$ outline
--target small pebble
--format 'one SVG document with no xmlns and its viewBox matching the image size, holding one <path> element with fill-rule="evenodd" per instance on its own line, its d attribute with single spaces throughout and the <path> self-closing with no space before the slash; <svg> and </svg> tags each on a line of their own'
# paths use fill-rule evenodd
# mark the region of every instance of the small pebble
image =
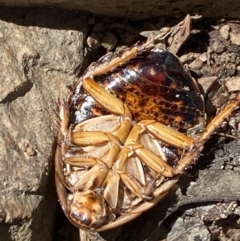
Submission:
<svg viewBox="0 0 240 241">
<path fill-rule="evenodd" d="M 117 43 L 117 39 L 111 32 L 107 32 L 102 39 L 101 44 L 107 51 L 112 51 L 115 47 Z"/>
<path fill-rule="evenodd" d="M 240 91 L 240 78 L 239 76 L 235 76 L 231 78 L 226 81 L 226 84 L 225 84 L 228 89 L 229 92 Z"/>
<path fill-rule="evenodd" d="M 232 43 L 237 45 L 238 47 L 240 44 L 240 28 L 239 24 L 234 23 L 230 23 L 232 24 L 229 24 L 231 29 L 230 35 L 230 39 Z"/>
<path fill-rule="evenodd" d="M 100 46 L 100 42 L 98 36 L 94 33 L 92 33 L 87 39 L 86 41 L 89 48 L 93 50 L 99 48 Z"/>
<path fill-rule="evenodd" d="M 191 69 L 195 69 L 198 70 L 202 68 L 203 64 L 203 63 L 198 57 L 196 60 L 189 64 L 189 68 Z"/>
<path fill-rule="evenodd" d="M 225 25 L 221 27 L 219 31 L 221 36 L 226 40 L 229 38 L 230 32 L 230 27 L 227 25 Z"/>
<path fill-rule="evenodd" d="M 205 52 L 203 53 L 199 56 L 199 58 L 202 62 L 206 62 L 208 59 L 207 53 Z"/>
<path fill-rule="evenodd" d="M 211 46 L 211 49 L 216 53 L 221 53 L 225 51 L 226 47 L 224 44 L 219 41 L 217 41 L 217 40 L 213 42 Z"/>
<path fill-rule="evenodd" d="M 36 154 L 35 150 L 31 147 L 28 146 L 25 151 L 28 156 L 34 156 Z"/>
</svg>

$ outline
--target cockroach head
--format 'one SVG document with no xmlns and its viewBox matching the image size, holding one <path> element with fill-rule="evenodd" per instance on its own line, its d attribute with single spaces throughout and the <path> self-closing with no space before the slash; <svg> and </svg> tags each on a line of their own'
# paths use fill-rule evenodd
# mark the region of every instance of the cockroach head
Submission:
<svg viewBox="0 0 240 241">
<path fill-rule="evenodd" d="M 70 206 L 70 217 L 74 223 L 80 227 L 87 229 L 93 229 L 99 227 L 105 220 L 107 215 L 105 202 L 102 196 L 101 196 L 97 193 L 91 190 L 89 190 L 85 192 L 75 192 L 73 195 L 73 199 L 70 201 L 72 202 Z"/>
</svg>

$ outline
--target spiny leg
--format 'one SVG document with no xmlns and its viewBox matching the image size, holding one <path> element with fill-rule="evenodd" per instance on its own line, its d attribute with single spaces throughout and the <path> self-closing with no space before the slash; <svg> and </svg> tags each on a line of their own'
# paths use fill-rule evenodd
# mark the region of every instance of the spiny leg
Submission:
<svg viewBox="0 0 240 241">
<path fill-rule="evenodd" d="M 71 219 L 81 227 L 87 228 L 99 226 L 103 223 L 107 216 L 106 211 L 106 203 L 101 193 L 103 184 L 116 157 L 119 152 L 120 148 L 119 142 L 113 134 L 96 131 L 84 132 L 78 131 L 71 131 L 70 138 L 71 142 L 75 144 L 75 150 L 70 150 L 66 153 L 64 161 L 67 167 L 69 165 L 75 168 L 75 172 L 79 170 L 82 173 L 77 181 L 78 175 L 73 179 L 75 183 L 71 185 L 73 186 L 72 191 L 73 195 L 69 205 L 69 215 Z M 97 149 L 99 145 L 108 145 L 108 151 L 104 153 L 101 159 L 90 155 L 92 154 L 81 153 L 82 149 L 87 148 L 91 148 L 90 144 Z M 76 148 L 78 145 L 80 149 Z M 85 172 L 83 168 L 87 169 Z M 74 172 L 71 174 L 75 175 Z"/>
<path fill-rule="evenodd" d="M 92 167 L 89 171 L 84 174 L 79 183 L 74 186 L 78 191 L 79 189 L 83 190 L 89 188 L 91 189 L 95 187 L 100 187 L 106 177 L 109 170 L 112 166 L 120 150 L 120 144 L 117 138 L 113 134 L 97 131 L 90 131 L 86 132 L 78 131 L 72 131 L 70 137 L 71 142 L 76 146 L 81 147 L 82 152 L 78 151 L 72 153 L 71 151 L 67 152 L 63 161 L 68 165 L 76 167 Z M 98 156 L 94 156 L 94 154 L 90 153 L 84 153 L 84 148 L 86 146 L 87 150 L 92 148 L 97 149 L 102 146 L 106 146 L 107 147 L 99 150 Z"/>
<path fill-rule="evenodd" d="M 139 49 L 137 46 L 134 47 L 126 51 L 120 56 L 114 58 L 109 62 L 105 63 L 104 65 L 96 66 L 91 72 L 91 76 L 97 76 L 108 73 L 109 72 L 113 69 L 117 68 L 118 67 L 123 64 L 124 64 L 135 57 L 136 57 L 140 50 Z M 88 73 L 83 77 L 85 78 L 89 76 Z"/>
<path fill-rule="evenodd" d="M 143 129 L 143 123 L 138 124 L 133 127 L 125 143 L 118 156 L 117 160 L 114 165 L 114 170 L 120 175 L 122 180 L 132 193 L 139 197 L 147 197 L 148 193 L 147 189 L 148 189 L 145 183 L 144 171 L 142 175 L 141 169 L 143 168 L 141 162 L 162 176 L 167 177 L 171 177 L 174 175 L 174 171 L 172 167 L 167 164 L 162 158 L 146 148 L 138 141 L 142 131 L 146 129 L 145 125 Z M 138 161 L 140 164 L 138 174 L 134 178 L 130 173 L 125 170 L 126 163 L 130 157 L 135 156 L 134 163 Z M 167 128 L 168 131 L 166 135 L 168 136 L 172 129 Z M 179 133 L 174 131 L 172 133 L 173 137 L 174 135 Z M 178 140 L 179 139 L 179 135 L 177 135 Z M 138 181 L 141 180 L 141 182 Z"/>
<path fill-rule="evenodd" d="M 184 149 L 188 148 L 192 143 L 193 145 L 194 140 L 191 138 L 182 133 L 175 130 L 165 125 L 160 123 L 153 120 L 145 120 L 138 123 L 136 124 L 142 126 L 142 131 L 147 130 L 154 136 L 158 139 L 177 148 Z"/>
<path fill-rule="evenodd" d="M 107 62 L 98 66 L 93 65 L 95 66 L 93 68 L 89 67 L 90 71 L 88 71 L 84 74 L 83 79 L 90 77 L 97 76 L 105 74 L 118 67 L 126 63 L 137 56 L 137 55 L 143 51 L 147 48 L 151 48 L 150 45 L 155 42 L 154 41 L 163 39 L 169 34 L 169 30 L 167 33 L 163 34 L 161 33 L 152 39 L 141 45 L 137 45 L 131 48 L 126 49 L 125 48 L 123 53 L 121 53 L 121 56 L 117 56 L 109 61 L 110 62 Z"/>
<path fill-rule="evenodd" d="M 240 94 L 238 94 L 236 98 L 235 98 L 226 105 L 211 121 L 207 126 L 205 130 L 197 141 L 192 145 L 190 150 L 187 153 L 179 162 L 177 167 L 176 168 L 176 172 L 178 173 L 182 173 L 186 167 L 192 163 L 194 159 L 198 156 L 203 148 L 203 145 L 223 122 L 226 119 L 231 115 L 233 111 L 239 108 L 240 104 Z"/>
<path fill-rule="evenodd" d="M 165 160 L 159 155 L 156 154 L 145 147 L 139 142 L 139 138 L 143 132 L 147 130 L 148 133 L 154 136 L 159 140 L 172 145 L 183 150 L 189 149 L 195 141 L 191 138 L 158 122 L 150 120 L 145 120 L 136 124 L 132 129 L 126 141 L 124 146 L 131 147 L 133 152 L 138 156 L 140 160 L 152 169 L 157 172 L 166 177 L 172 177 L 174 173 L 173 168 L 167 164 Z"/>
<path fill-rule="evenodd" d="M 111 94 L 104 88 L 97 83 L 92 79 L 91 78 L 87 78 L 83 80 L 83 86 L 86 91 L 102 106 L 108 111 L 116 115 L 122 116 L 123 120 L 121 126 L 116 134 L 120 141 L 124 141 L 128 135 L 132 126 L 131 120 L 132 120 L 131 112 L 130 111 L 126 104 L 125 104 L 119 99 Z"/>
</svg>

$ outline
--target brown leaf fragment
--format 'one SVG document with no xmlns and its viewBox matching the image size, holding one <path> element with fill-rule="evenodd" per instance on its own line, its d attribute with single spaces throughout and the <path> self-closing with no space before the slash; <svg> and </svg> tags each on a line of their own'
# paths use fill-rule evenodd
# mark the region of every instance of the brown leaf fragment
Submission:
<svg viewBox="0 0 240 241">
<path fill-rule="evenodd" d="M 191 17 L 188 13 L 188 15 L 186 15 L 185 19 L 173 28 L 172 33 L 168 41 L 170 45 L 169 47 L 169 51 L 175 54 L 178 52 L 181 47 L 186 41 L 189 37 L 190 36 L 191 24 Z"/>
</svg>

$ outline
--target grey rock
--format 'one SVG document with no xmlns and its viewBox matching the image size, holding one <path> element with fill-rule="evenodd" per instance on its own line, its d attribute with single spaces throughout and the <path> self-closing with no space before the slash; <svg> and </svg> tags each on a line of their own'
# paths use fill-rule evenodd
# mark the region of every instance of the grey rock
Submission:
<svg viewBox="0 0 240 241">
<path fill-rule="evenodd" d="M 172 231 L 168 234 L 167 239 L 169 241 L 179 241 L 177 240 L 185 241 L 194 240 L 209 241 L 211 240 L 211 236 L 208 230 L 204 225 L 204 224 L 199 218 L 195 217 L 190 220 L 183 220 L 182 218 L 178 218 L 172 227 Z"/>
<path fill-rule="evenodd" d="M 0 0 L 1 5 L 12 6 L 25 6 L 30 7 L 47 6 L 64 8 L 72 10 L 76 10 L 87 11 L 92 13 L 116 17 L 123 17 L 136 20 L 143 19 L 147 19 L 153 17 L 162 17 L 171 16 L 182 17 L 188 13 L 200 15 L 213 18 L 218 17 L 222 17 L 232 19 L 239 19 L 239 0 L 221 1 L 216 1 L 212 0 L 207 2 L 203 0 L 191 1 L 192 0 L 178 1 L 173 1 L 169 0 L 159 1 L 151 0 L 147 1 L 143 0 L 121 0 L 123 1 L 115 0 L 106 0 L 102 1 L 94 0 L 87 0 L 89 1 L 81 0 L 76 1 L 74 0 L 57 0 L 34 0 L 30 1 L 26 0 Z"/>
<path fill-rule="evenodd" d="M 21 12 L 21 18 L 17 14 L 12 16 L 11 21 L 8 21 L 9 12 L 2 13 L 0 24 L 0 49 L 1 53 L 0 62 L 2 67 L 0 77 L 0 165 L 0 226 L 1 240 L 16 240 L 20 241 L 35 240 L 52 240 L 52 231 L 57 200 L 54 188 L 53 167 L 53 160 L 57 130 L 56 117 L 55 112 L 58 100 L 67 96 L 69 92 L 66 85 L 71 85 L 76 80 L 83 61 L 83 40 L 87 31 L 87 27 L 82 17 L 68 19 L 68 28 L 62 24 L 63 19 L 58 18 L 60 13 L 50 10 L 39 16 L 33 11 Z M 79 30 L 75 30 L 78 26 Z"/>
</svg>

